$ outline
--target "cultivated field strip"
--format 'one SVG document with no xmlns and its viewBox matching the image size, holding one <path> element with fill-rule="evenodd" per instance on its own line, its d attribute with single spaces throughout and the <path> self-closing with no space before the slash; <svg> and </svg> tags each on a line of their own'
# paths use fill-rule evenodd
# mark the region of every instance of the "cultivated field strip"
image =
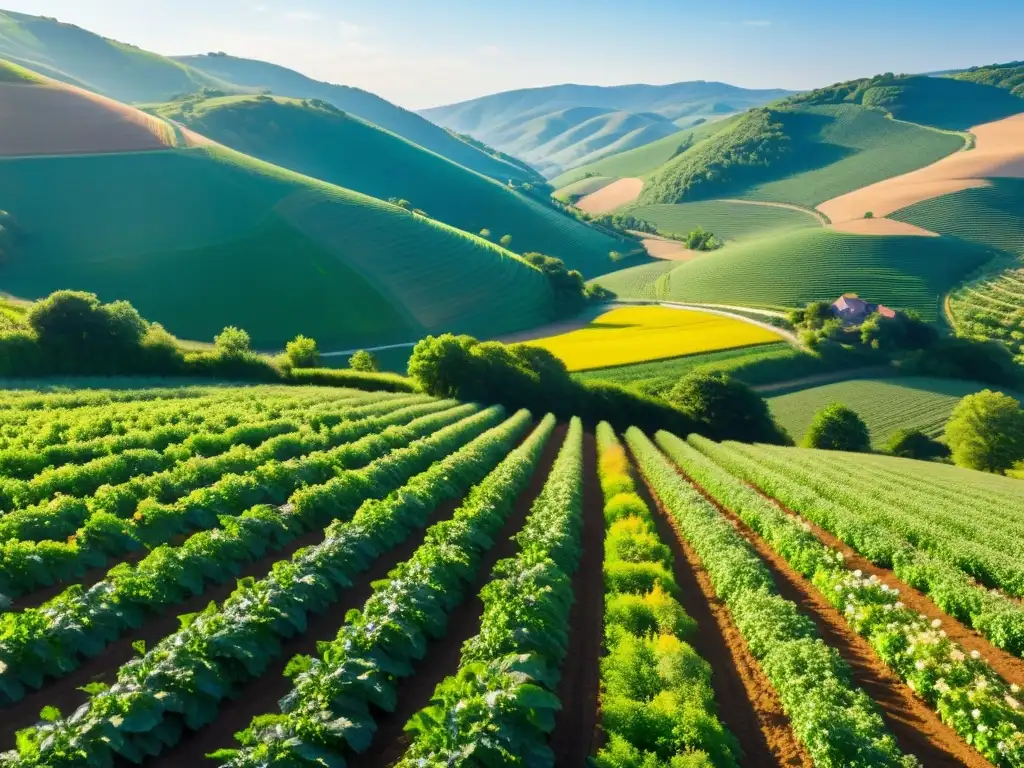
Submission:
<svg viewBox="0 0 1024 768">
<path fill-rule="evenodd" d="M 711 680 L 712 670 L 687 641 L 701 630 L 678 601 L 680 590 L 672 572 L 673 554 L 657 533 L 651 510 L 637 494 L 626 453 L 610 425 L 602 422 L 597 429 L 600 480 L 605 503 L 605 653 L 601 663 L 601 726 L 607 740 L 596 757 L 613 765 L 640 765 L 653 754 L 662 764 L 679 755 L 703 753 L 718 767 L 737 766 L 741 753 L 738 741 L 719 721 Z"/>
<path fill-rule="evenodd" d="M 413 740 L 397 765 L 405 767 L 444 764 L 470 748 L 483 760 L 529 760 L 538 764 L 551 764 L 553 757 L 546 737 L 555 726 L 555 712 L 561 705 L 555 693 L 569 645 L 569 615 L 573 601 L 572 574 L 580 566 L 583 513 L 583 431 L 581 421 L 573 419 L 558 457 L 522 531 L 515 537 L 520 548 L 516 556 L 500 561 L 493 570 L 494 578 L 481 593 L 484 605 L 479 634 L 464 644 L 458 673 L 445 679 L 437 688 L 430 706 L 415 715 L 406 726 Z"/>
<path fill-rule="evenodd" d="M 941 620 L 932 620 L 904 606 L 899 591 L 846 565 L 842 553 L 828 548 L 802 522 L 759 494 L 695 448 L 665 432 L 658 433 L 658 442 L 681 468 L 720 503 L 752 529 L 774 552 L 811 583 L 819 594 L 841 612 L 850 629 L 867 639 L 881 661 L 900 677 L 915 694 L 935 710 L 944 722 L 995 766 L 1024 766 L 1024 715 L 1015 696 L 1019 690 L 998 676 L 978 651 L 967 653 L 941 629 Z M 697 438 L 695 443 L 704 449 L 708 442 Z"/>
<path fill-rule="evenodd" d="M 374 481 L 356 472 L 343 473 L 313 496 L 314 502 L 331 520 L 322 543 L 297 551 L 289 561 L 280 561 L 264 579 L 242 579 L 234 593 L 218 608 L 214 603 L 202 612 L 182 619 L 182 628 L 118 670 L 116 683 L 90 685 L 88 702 L 67 719 L 48 709 L 38 725 L 19 734 L 17 750 L 0 755 L 0 765 L 46 765 L 50 767 L 112 764 L 118 756 L 136 762 L 158 753 L 215 720 L 221 705 L 238 687 L 263 675 L 271 661 L 281 653 L 282 643 L 307 630 L 309 616 L 323 614 L 340 598 L 339 593 L 380 556 L 424 523 L 433 508 L 445 498 L 456 498 L 488 474 L 515 445 L 530 423 L 530 414 L 524 410 L 467 442 L 478 431 L 466 426 L 444 430 L 396 454 L 391 463 Z M 423 470 L 379 501 L 365 500 L 374 483 L 393 481 L 409 470 Z M 501 410 L 493 407 L 468 420 L 488 426 L 501 416 Z M 349 520 L 344 509 L 355 511 Z"/>
<path fill-rule="evenodd" d="M 977 630 L 994 645 L 1019 657 L 1024 656 L 1024 605 L 998 591 L 984 588 L 953 561 L 957 558 L 957 547 L 951 542 L 938 553 L 917 547 L 898 533 L 872 521 L 863 511 L 874 502 L 851 507 L 829 500 L 789 475 L 788 469 L 750 458 L 730 444 L 721 446 L 693 437 L 694 444 L 719 464 L 842 541 L 874 564 L 892 570 L 898 578 L 927 595 L 945 612 Z M 907 490 L 900 495 L 910 495 Z"/>
<path fill-rule="evenodd" d="M 822 641 L 813 622 L 801 613 L 797 605 L 779 595 L 769 570 L 732 524 L 686 480 L 643 433 L 633 427 L 626 434 L 627 441 L 645 478 L 709 574 L 716 593 L 725 602 L 738 629 L 778 695 L 798 740 L 802 743 L 817 766 L 907 766 L 915 764 L 900 748 L 882 720 L 876 704 L 851 682 L 850 670 L 837 652 Z"/>
<path fill-rule="evenodd" d="M 254 718 L 249 728 L 240 734 L 241 750 L 223 753 L 226 765 L 297 764 L 319 753 L 325 761 L 367 752 L 376 734 L 375 712 L 391 712 L 397 707 L 399 681 L 415 674 L 427 653 L 429 642 L 444 638 L 452 612 L 468 597 L 483 555 L 496 544 L 495 537 L 512 511 L 517 496 L 525 490 L 556 423 L 550 414 L 516 450 L 512 452 L 480 483 L 472 489 L 451 519 L 434 524 L 426 533 L 422 545 L 382 581 L 375 584 L 373 593 L 361 611 L 352 611 L 335 639 L 318 647 L 318 658 L 296 659 L 294 685 L 280 703 L 281 715 Z"/>
<path fill-rule="evenodd" d="M 411 431 L 400 429 L 403 422 L 438 411 L 442 423 L 469 415 L 476 407 L 436 401 L 395 411 L 396 416 L 385 415 L 340 423 L 325 431 L 280 435 L 252 450 L 242 445 L 221 456 L 185 462 L 181 467 L 103 492 L 102 487 L 84 508 L 73 499 L 57 499 L 51 512 L 65 511 L 74 521 L 83 518 L 83 524 L 63 541 L 7 541 L 0 547 L 0 593 L 14 599 L 55 583 L 73 581 L 91 567 L 104 567 L 111 557 L 161 544 L 191 531 L 216 528 L 219 514 L 233 514 L 257 504 L 281 503 L 301 485 L 328 481 L 346 460 L 380 456 L 390 448 L 420 436 L 416 428 L 429 430 L 439 425 L 435 419 L 411 425 Z"/>
</svg>

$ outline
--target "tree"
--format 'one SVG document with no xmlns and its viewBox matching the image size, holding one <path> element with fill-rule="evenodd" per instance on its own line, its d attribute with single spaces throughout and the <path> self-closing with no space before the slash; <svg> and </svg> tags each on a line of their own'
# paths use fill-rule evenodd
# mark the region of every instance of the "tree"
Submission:
<svg viewBox="0 0 1024 768">
<path fill-rule="evenodd" d="M 724 244 L 713 233 L 705 231 L 701 226 L 690 232 L 685 239 L 685 244 L 688 249 L 696 251 L 712 251 L 721 248 Z"/>
<path fill-rule="evenodd" d="M 488 240 L 491 238 L 492 234 L 490 230 L 486 228 L 479 231 L 479 236 Z"/>
<path fill-rule="evenodd" d="M 748 386 L 720 371 L 706 372 L 697 370 L 681 378 L 668 395 L 669 401 L 698 425 L 697 432 L 716 440 L 737 440 L 747 442 L 790 443 L 788 436 L 774 421 L 764 400 Z"/>
<path fill-rule="evenodd" d="M 502 247 L 508 249 L 512 246 L 512 237 L 509 233 L 500 238 L 499 243 Z"/>
<path fill-rule="evenodd" d="M 954 410 L 945 430 L 946 443 L 950 446 L 954 463 L 959 466 L 1002 474 L 1024 458 L 1024 414 L 1018 401 L 1008 395 L 987 390 L 964 397 Z"/>
<path fill-rule="evenodd" d="M 839 403 L 832 403 L 819 411 L 814 417 L 803 442 L 803 447 L 839 451 L 862 452 L 870 452 L 871 448 L 868 428 L 861 418 L 851 409 Z"/>
<path fill-rule="evenodd" d="M 579 312 L 587 301 L 586 284 L 580 272 L 576 270 L 568 270 L 562 260 L 542 254 L 532 252 L 523 255 L 523 259 L 539 269 L 546 277 L 554 295 L 556 314 L 560 317 L 566 317 L 571 316 Z"/>
<path fill-rule="evenodd" d="M 252 352 L 250 335 L 245 331 L 233 326 L 227 326 L 214 339 L 214 347 L 222 356 L 236 358 L 244 356 Z"/>
<path fill-rule="evenodd" d="M 319 360 L 318 346 L 315 340 L 299 334 L 295 339 L 287 343 L 285 352 L 288 362 L 295 368 L 314 368 L 318 366 Z"/>
<path fill-rule="evenodd" d="M 912 429 L 901 429 L 894 433 L 887 442 L 885 452 L 894 456 L 922 460 L 929 460 L 949 456 L 950 452 L 948 447 L 918 430 Z"/>
<path fill-rule="evenodd" d="M 362 372 L 379 372 L 380 369 L 378 360 L 373 354 L 365 350 L 358 350 L 349 358 L 348 365 L 351 370 Z"/>
</svg>

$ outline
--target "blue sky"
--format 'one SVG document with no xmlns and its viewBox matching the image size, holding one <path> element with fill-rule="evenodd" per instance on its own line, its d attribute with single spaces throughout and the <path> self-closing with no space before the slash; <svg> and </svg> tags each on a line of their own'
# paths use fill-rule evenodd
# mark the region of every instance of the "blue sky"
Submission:
<svg viewBox="0 0 1024 768">
<path fill-rule="evenodd" d="M 1023 59 L 1024 2 L 1017 0 L 861 0 L 842 2 L 823 0 L 516 0 L 499 4 L 485 0 L 23 0 L 0 0 L 7 9 L 56 17 L 104 35 L 165 54 L 224 51 L 290 66 L 319 79 L 365 88 L 411 109 L 432 106 L 510 89 L 570 82 L 607 85 L 639 82 L 662 83 L 696 79 L 719 80 L 747 87 L 808 88 L 885 71 L 917 72 Z"/>
</svg>

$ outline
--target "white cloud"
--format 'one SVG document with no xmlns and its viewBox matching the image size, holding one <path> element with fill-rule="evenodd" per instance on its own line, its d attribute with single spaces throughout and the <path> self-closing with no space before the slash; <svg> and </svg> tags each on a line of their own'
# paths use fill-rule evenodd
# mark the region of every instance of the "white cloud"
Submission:
<svg viewBox="0 0 1024 768">
<path fill-rule="evenodd" d="M 319 14 L 311 11 L 301 10 L 296 10 L 294 11 L 289 11 L 282 14 L 282 18 L 289 21 L 304 22 L 315 21 L 320 18 Z"/>
<path fill-rule="evenodd" d="M 769 20 L 746 20 L 741 23 L 745 26 L 752 27 L 767 27 L 772 26 L 772 22 Z"/>
</svg>

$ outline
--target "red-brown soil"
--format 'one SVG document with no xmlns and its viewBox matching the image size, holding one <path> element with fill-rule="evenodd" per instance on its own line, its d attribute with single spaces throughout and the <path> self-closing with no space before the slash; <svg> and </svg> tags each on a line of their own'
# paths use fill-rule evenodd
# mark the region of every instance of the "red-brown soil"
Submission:
<svg viewBox="0 0 1024 768">
<path fill-rule="evenodd" d="M 543 487 L 564 440 L 567 428 L 559 425 L 550 437 L 527 488 L 517 499 L 511 514 L 497 537 L 495 546 L 484 556 L 478 569 L 476 583 L 469 589 L 473 597 L 462 604 L 451 614 L 445 636 L 429 644 L 426 656 L 418 665 L 416 674 L 399 682 L 397 693 L 398 705 L 394 713 L 379 713 L 376 718 L 377 730 L 369 751 L 350 761 L 364 768 L 385 768 L 401 758 L 408 746 L 409 740 L 403 729 L 410 717 L 428 705 L 438 684 L 458 670 L 463 643 L 479 633 L 483 604 L 479 597 L 479 590 L 490 581 L 492 568 L 500 560 L 514 555 L 517 550 L 516 543 L 511 537 L 522 528 L 533 504 Z"/>
<path fill-rule="evenodd" d="M 745 768 L 811 767 L 813 763 L 804 747 L 796 738 L 776 692 L 733 622 L 727 606 L 716 595 L 709 577 L 700 560 L 650 487 L 638 476 L 638 490 L 647 503 L 659 512 L 655 516 L 659 536 L 671 547 L 674 557 L 674 577 L 682 592 L 681 601 L 687 612 L 698 624 L 698 630 L 689 641 L 698 654 L 712 667 L 712 685 L 720 719 L 738 740 L 744 754 L 741 764 Z"/>
<path fill-rule="evenodd" d="M 174 145 L 174 138 L 172 129 L 161 120 L 134 108 L 75 87 L 55 83 L 44 85 L 26 85 L 0 84 L 0 111 L 4 115 L 0 125 L 0 156 L 63 155 L 162 150 Z"/>
</svg>

